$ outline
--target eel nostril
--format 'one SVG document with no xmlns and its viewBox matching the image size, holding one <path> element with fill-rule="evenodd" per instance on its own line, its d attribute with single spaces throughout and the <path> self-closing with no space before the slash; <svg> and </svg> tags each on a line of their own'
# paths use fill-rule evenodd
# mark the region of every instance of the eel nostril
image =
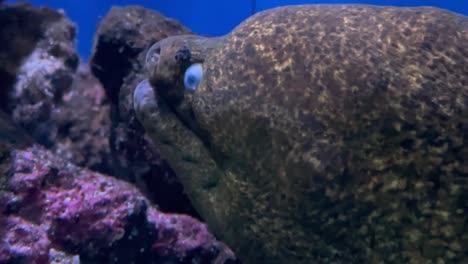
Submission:
<svg viewBox="0 0 468 264">
<path fill-rule="evenodd" d="M 174 58 L 176 61 L 180 63 L 189 62 L 191 58 L 191 53 L 190 49 L 186 46 L 184 46 L 176 52 L 176 54 Z"/>
</svg>

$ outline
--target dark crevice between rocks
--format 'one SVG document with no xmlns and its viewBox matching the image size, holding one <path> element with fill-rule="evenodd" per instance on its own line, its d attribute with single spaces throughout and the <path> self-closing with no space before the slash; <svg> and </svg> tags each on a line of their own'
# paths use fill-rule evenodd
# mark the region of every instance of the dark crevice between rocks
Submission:
<svg viewBox="0 0 468 264">
<path fill-rule="evenodd" d="M 92 59 L 91 66 L 92 73 L 99 79 L 106 91 L 106 94 L 113 104 L 118 105 L 119 101 L 119 91 L 124 81 L 124 77 L 127 76 L 132 69 L 132 61 L 142 50 L 136 50 L 126 46 L 124 43 L 118 43 L 114 41 L 107 41 L 98 38 L 105 38 L 99 35 L 96 41 L 97 45 L 94 49 L 100 52 L 95 52 Z"/>
<path fill-rule="evenodd" d="M 91 70 L 94 75 L 102 84 L 110 101 L 110 119 L 109 144 L 112 155 L 113 168 L 110 174 L 135 184 L 164 212 L 188 214 L 196 218 L 201 219 L 200 215 L 194 209 L 181 184 L 172 170 L 160 155 L 157 149 L 145 135 L 144 129 L 135 118 L 131 104 L 134 86 L 143 78 L 143 62 L 146 50 L 154 43 L 170 35 L 185 34 L 191 32 L 177 22 L 166 18 L 157 12 L 134 6 L 127 7 L 113 7 L 101 21 L 98 26 L 94 41 L 93 53 L 90 62 Z M 133 14 L 124 24 L 121 17 L 129 14 Z"/>
<path fill-rule="evenodd" d="M 16 76 L 0 68 L 0 109 L 1 111 L 5 111 L 7 113 L 11 113 L 11 109 L 8 108 L 10 107 L 7 107 L 10 103 L 8 99 L 9 88 L 14 84 L 16 80 Z M 3 41 L 1 40 L 0 40 L 1 43 Z"/>
</svg>

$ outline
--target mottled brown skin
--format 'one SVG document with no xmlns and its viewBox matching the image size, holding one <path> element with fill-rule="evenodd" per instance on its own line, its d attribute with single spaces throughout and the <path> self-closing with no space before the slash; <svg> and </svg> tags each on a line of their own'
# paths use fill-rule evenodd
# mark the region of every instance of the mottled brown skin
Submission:
<svg viewBox="0 0 468 264">
<path fill-rule="evenodd" d="M 305 5 L 279 8 L 259 13 L 244 22 L 220 41 L 204 60 L 204 79 L 195 94 L 183 93 L 177 85 L 179 100 L 167 102 L 158 87 L 154 86 L 158 104 L 152 108 L 153 117 L 145 121 L 145 126 L 182 180 L 197 208 L 209 224 L 234 250 L 245 263 L 426 263 L 432 261 L 442 263 L 465 263 L 468 258 L 468 17 L 435 8 L 399 8 L 356 5 Z"/>
</svg>

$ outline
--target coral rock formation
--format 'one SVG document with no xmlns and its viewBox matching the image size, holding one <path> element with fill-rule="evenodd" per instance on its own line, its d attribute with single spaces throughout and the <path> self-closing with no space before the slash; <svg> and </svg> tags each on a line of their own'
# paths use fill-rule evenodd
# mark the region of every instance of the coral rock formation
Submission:
<svg viewBox="0 0 468 264">
<path fill-rule="evenodd" d="M 1 164 L 4 183 L 0 187 L 0 237 L 0 263 L 10 263 L 21 260 L 30 263 L 44 263 L 48 259 L 58 258 L 55 250 L 79 254 L 71 259 L 85 261 L 97 261 L 101 263 L 162 263 L 170 260 L 179 263 L 191 263 L 195 261 L 210 263 L 215 260 L 225 260 L 234 259 L 232 252 L 223 244 L 215 239 L 206 226 L 190 216 L 175 214 L 165 214 L 159 211 L 133 186 L 127 182 L 74 166 L 41 147 L 32 147 L 27 149 L 13 151 L 10 157 L 4 156 Z"/>
</svg>

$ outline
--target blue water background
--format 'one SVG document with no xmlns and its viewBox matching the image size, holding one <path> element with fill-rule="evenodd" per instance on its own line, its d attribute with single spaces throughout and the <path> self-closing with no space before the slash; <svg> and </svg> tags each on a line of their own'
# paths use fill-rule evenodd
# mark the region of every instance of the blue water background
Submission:
<svg viewBox="0 0 468 264">
<path fill-rule="evenodd" d="M 65 10 L 66 14 L 78 25 L 77 47 L 80 54 L 85 61 L 90 57 L 93 36 L 98 22 L 109 10 L 114 5 L 120 6 L 133 5 L 139 5 L 159 11 L 166 16 L 171 17 L 176 19 L 196 33 L 205 35 L 218 36 L 226 34 L 242 21 L 253 13 L 253 0 L 235 0 L 231 1 L 217 0 L 132 0 L 117 0 L 117 1 L 105 0 L 31 0 L 32 3 L 39 6 L 48 6 L 56 9 L 60 8 Z M 468 0 L 373 0 L 349 1 L 345 0 L 337 1 L 273 0 L 256 0 L 255 11 L 259 11 L 283 5 L 314 3 L 315 4 L 319 3 L 323 4 L 330 3 L 357 3 L 381 5 L 404 6 L 434 6 L 450 10 L 461 14 L 468 15 Z M 16 0 L 10 0 L 6 3 L 21 2 Z"/>
</svg>

